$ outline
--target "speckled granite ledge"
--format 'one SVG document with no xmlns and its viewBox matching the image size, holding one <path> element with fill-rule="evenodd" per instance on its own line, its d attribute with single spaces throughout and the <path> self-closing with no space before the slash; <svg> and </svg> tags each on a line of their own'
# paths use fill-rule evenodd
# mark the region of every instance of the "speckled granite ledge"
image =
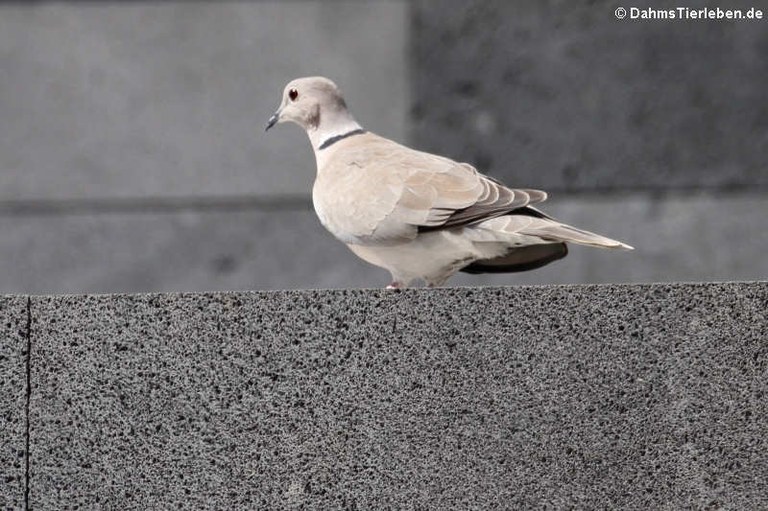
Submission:
<svg viewBox="0 0 768 511">
<path fill-rule="evenodd" d="M 7 297 L 0 301 L 2 413 L 0 508 L 61 509 L 325 509 L 660 508 L 760 508 L 768 504 L 768 282 L 748 283 L 475 288 L 404 291 L 308 291 L 216 294 Z"/>
</svg>

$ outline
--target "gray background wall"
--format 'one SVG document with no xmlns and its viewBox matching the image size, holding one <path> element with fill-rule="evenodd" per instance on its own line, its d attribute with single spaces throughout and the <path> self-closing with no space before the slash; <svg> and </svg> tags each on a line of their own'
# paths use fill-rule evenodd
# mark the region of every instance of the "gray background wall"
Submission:
<svg viewBox="0 0 768 511">
<path fill-rule="evenodd" d="M 613 14 L 618 2 L 327 1 L 275 2 L 0 2 L 0 292 L 184 291 L 265 288 L 381 286 L 389 275 L 359 261 L 320 227 L 308 199 L 315 166 L 308 142 L 298 128 L 282 126 L 265 136 L 262 126 L 278 103 L 283 84 L 297 75 L 324 74 L 340 83 L 357 118 L 370 130 L 472 163 L 514 186 L 543 187 L 552 192 L 547 210 L 566 221 L 625 240 L 638 248 L 630 254 L 575 248 L 569 258 L 536 272 L 507 276 L 462 276 L 451 283 L 483 284 L 759 279 L 768 276 L 768 238 L 762 225 L 768 211 L 768 100 L 767 21 L 618 21 Z M 768 13 L 768 2 L 732 2 L 721 7 L 762 7 Z"/>
</svg>

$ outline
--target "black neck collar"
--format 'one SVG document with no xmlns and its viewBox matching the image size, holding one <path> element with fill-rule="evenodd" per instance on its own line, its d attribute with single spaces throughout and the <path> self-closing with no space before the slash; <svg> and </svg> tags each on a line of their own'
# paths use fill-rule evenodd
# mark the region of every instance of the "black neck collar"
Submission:
<svg viewBox="0 0 768 511">
<path fill-rule="evenodd" d="M 349 132 L 331 137 L 327 139 L 320 145 L 318 149 L 322 150 L 330 146 L 339 141 L 352 136 L 365 133 L 367 131 L 362 128 L 358 128 Z"/>
</svg>

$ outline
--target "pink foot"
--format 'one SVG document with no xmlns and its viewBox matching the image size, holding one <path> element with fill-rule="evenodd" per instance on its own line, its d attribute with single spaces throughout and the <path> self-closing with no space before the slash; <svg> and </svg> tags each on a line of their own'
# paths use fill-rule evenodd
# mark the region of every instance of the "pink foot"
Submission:
<svg viewBox="0 0 768 511">
<path fill-rule="evenodd" d="M 393 282 L 386 286 L 386 289 L 400 289 L 403 287 L 401 283 L 399 282 Z"/>
</svg>

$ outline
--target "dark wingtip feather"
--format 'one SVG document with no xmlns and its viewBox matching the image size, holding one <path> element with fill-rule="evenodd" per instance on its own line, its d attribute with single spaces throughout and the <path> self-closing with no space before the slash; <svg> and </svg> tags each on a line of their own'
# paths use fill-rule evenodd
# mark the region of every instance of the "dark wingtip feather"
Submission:
<svg viewBox="0 0 768 511">
<path fill-rule="evenodd" d="M 554 243 L 556 244 L 536 245 L 512 249 L 509 254 L 495 259 L 477 261 L 459 270 L 470 274 L 493 273 L 507 273 L 527 271 L 539 268 L 557 260 L 564 258 L 568 253 L 568 249 L 565 243 Z"/>
</svg>

